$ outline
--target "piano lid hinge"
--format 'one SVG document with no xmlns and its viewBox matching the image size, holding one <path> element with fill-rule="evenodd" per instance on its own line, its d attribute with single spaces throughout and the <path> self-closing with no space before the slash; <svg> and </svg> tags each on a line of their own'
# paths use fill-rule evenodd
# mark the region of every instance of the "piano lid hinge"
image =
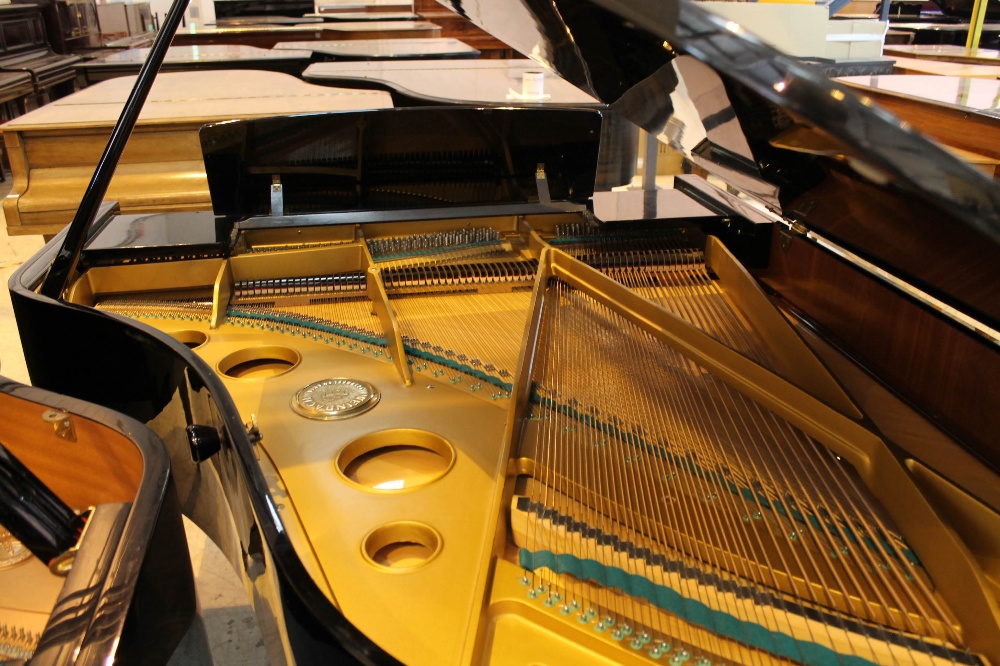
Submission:
<svg viewBox="0 0 1000 666">
<path fill-rule="evenodd" d="M 283 187 L 279 175 L 272 175 L 272 180 L 270 188 L 270 216 L 284 216 L 283 191 Z"/>
<path fill-rule="evenodd" d="M 787 251 L 791 245 L 792 239 L 796 236 L 805 237 L 808 233 L 808 228 L 800 222 L 792 221 L 785 226 L 781 225 L 778 226 L 780 237 L 780 246 L 783 251 Z"/>
<path fill-rule="evenodd" d="M 540 163 L 536 166 L 535 181 L 539 199 L 539 203 L 547 205 L 551 203 L 549 188 L 544 163 Z"/>
<path fill-rule="evenodd" d="M 263 436 L 260 432 L 256 413 L 251 413 L 251 419 L 249 423 L 244 424 L 255 455 L 256 459 L 260 461 L 260 451 L 257 445 L 262 441 Z"/>
<path fill-rule="evenodd" d="M 53 425 L 55 435 L 65 440 L 73 442 L 77 441 L 77 435 L 72 416 L 65 412 L 52 409 L 48 409 L 42 413 L 42 420 Z"/>
</svg>

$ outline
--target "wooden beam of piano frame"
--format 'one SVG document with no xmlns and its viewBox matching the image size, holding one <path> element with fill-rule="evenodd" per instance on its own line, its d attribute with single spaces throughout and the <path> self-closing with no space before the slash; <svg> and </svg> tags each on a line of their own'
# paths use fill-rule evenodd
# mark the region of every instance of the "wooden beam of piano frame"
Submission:
<svg viewBox="0 0 1000 666">
<path fill-rule="evenodd" d="M 842 414 L 854 420 L 863 419 L 863 414 L 818 358 L 789 323 L 767 298 L 759 285 L 746 270 L 728 251 L 719 239 L 709 235 L 705 250 L 706 267 L 717 275 L 727 294 L 757 330 L 761 331 L 775 360 L 779 374 L 790 379 L 809 393 L 819 398 Z"/>
<path fill-rule="evenodd" d="M 588 265 L 557 249 L 544 253 L 552 276 L 573 286 L 683 355 L 696 362 L 732 388 L 763 405 L 785 419 L 853 465 L 874 497 L 879 500 L 914 548 L 942 596 L 961 624 L 963 639 L 969 647 L 987 657 L 992 663 L 1000 664 L 1000 645 L 996 645 L 996 636 L 1000 635 L 1000 603 L 990 594 L 986 577 L 966 546 L 944 522 L 921 491 L 905 466 L 897 449 L 888 445 L 875 434 L 787 381 L 720 343 L 688 323 Z"/>
<path fill-rule="evenodd" d="M 381 324 L 386 340 L 387 350 L 391 355 L 395 366 L 405 386 L 410 388 L 413 384 L 413 375 L 408 363 L 407 357 L 402 339 L 401 329 L 393 313 L 381 274 L 381 269 L 377 267 L 369 249 L 362 230 L 358 229 L 355 241 L 360 244 L 362 250 L 368 296 L 373 305 L 373 309 Z"/>
<path fill-rule="evenodd" d="M 521 350 L 511 389 L 503 442 L 499 454 L 501 462 L 507 461 L 507 476 L 517 475 L 517 462 L 511 458 L 521 436 L 522 424 L 530 412 L 531 378 L 539 344 L 546 287 L 551 273 L 550 255 L 553 250 L 542 241 L 536 232 L 532 230 L 529 237 L 529 246 L 540 251 L 539 262 L 532 294 L 531 309 L 522 338 Z M 470 622 L 461 663 L 480 663 L 483 659 L 478 652 L 483 644 L 476 638 L 485 634 L 488 623 L 493 616 L 487 611 L 490 597 L 487 591 L 491 581 L 490 573 L 494 558 L 492 553 L 502 552 L 507 530 L 505 518 L 507 514 L 507 502 L 513 494 L 513 483 L 496 483 L 489 516 L 490 524 L 486 533 L 495 535 L 493 549 L 484 549 L 484 556 L 480 564 L 476 582 L 475 598 L 481 599 L 483 605 L 478 614 L 479 622 Z"/>
<path fill-rule="evenodd" d="M 213 297 L 212 312 L 210 322 L 210 329 L 216 329 L 227 321 L 227 311 L 232 295 L 234 284 L 234 280 L 231 266 L 229 260 L 223 262 L 218 275 L 213 286 Z"/>
</svg>

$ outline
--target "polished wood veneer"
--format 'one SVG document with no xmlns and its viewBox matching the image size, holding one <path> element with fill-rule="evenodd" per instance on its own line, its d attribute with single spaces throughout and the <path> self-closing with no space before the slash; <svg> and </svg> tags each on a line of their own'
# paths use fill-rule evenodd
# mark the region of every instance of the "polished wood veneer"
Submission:
<svg viewBox="0 0 1000 666">
<path fill-rule="evenodd" d="M 964 76 L 904 75 L 845 77 L 840 80 L 856 89 L 923 133 L 950 147 L 988 158 L 994 164 L 1000 157 L 1000 116 L 991 107 L 1000 89 L 996 81 Z M 989 100 L 990 106 L 978 103 L 979 99 Z M 960 154 L 960 158 L 973 162 L 977 161 Z M 996 176 L 993 168 L 990 174 Z"/>
<path fill-rule="evenodd" d="M 889 286 L 864 275 L 810 243 L 800 239 L 786 239 L 783 245 L 781 235 L 776 235 L 769 267 L 757 274 L 763 282 L 780 293 L 793 308 L 808 313 L 809 321 L 842 346 L 842 350 L 859 362 L 877 372 L 889 387 L 972 448 L 975 455 L 995 466 L 1000 457 L 996 434 L 1000 429 L 1000 412 L 995 407 L 995 391 L 990 391 L 1000 373 L 1000 359 L 987 341 L 971 333 L 963 333 L 934 313 L 906 298 L 902 298 Z"/>
</svg>

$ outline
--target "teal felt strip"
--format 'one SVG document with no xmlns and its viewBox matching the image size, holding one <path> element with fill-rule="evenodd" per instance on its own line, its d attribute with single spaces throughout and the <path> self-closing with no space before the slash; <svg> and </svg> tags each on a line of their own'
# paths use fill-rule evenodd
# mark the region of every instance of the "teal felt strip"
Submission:
<svg viewBox="0 0 1000 666">
<path fill-rule="evenodd" d="M 242 317 L 292 325 L 330 333 L 367 343 L 385 347 L 386 343 L 385 339 L 360 334 L 336 327 L 300 319 L 292 315 L 275 315 L 263 313 L 253 313 L 231 308 L 228 312 L 229 316 Z M 408 354 L 434 362 L 468 374 L 503 389 L 509 393 L 512 389 L 512 385 L 482 371 L 435 354 L 429 353 L 408 345 L 404 345 L 404 349 Z"/>
<path fill-rule="evenodd" d="M 512 384 L 504 382 L 500 379 L 468 365 L 457 362 L 442 356 L 424 351 L 410 345 L 404 344 L 404 349 L 407 354 L 433 362 L 470 375 L 503 389 L 509 393 L 512 389 Z"/>
<path fill-rule="evenodd" d="M 629 573 L 617 567 L 608 566 L 591 559 L 581 559 L 569 554 L 555 554 L 548 550 L 532 551 L 522 548 L 519 552 L 519 561 L 522 568 L 532 571 L 544 567 L 561 574 L 568 574 L 580 579 L 595 582 L 603 586 L 617 589 L 631 596 L 644 598 L 657 607 L 672 613 L 685 620 L 740 642 L 792 660 L 812 666 L 875 666 L 872 661 L 853 655 L 845 655 L 823 645 L 799 639 L 746 620 L 742 620 L 723 611 L 716 610 L 697 600 L 688 598 L 669 587 L 656 584 L 643 576 Z"/>
<path fill-rule="evenodd" d="M 292 315 L 274 315 L 263 313 L 255 313 L 243 311 L 232 307 L 226 314 L 232 317 L 242 317 L 292 325 L 325 332 L 383 347 L 387 344 L 385 338 L 369 336 L 337 327 L 300 319 Z"/>
</svg>

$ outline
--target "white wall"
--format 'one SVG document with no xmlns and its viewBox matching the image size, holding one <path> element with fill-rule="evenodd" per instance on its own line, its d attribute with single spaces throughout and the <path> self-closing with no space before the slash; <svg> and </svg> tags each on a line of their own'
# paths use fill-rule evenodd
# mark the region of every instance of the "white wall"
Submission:
<svg viewBox="0 0 1000 666">
<path fill-rule="evenodd" d="M 212 0 L 190 0 L 188 7 L 185 13 L 186 21 L 189 26 L 193 22 L 200 26 L 206 23 L 214 23 L 215 19 L 214 5 Z M 171 4 L 171 0 L 149 0 L 153 13 L 159 15 L 159 19 L 162 25 Z"/>
<path fill-rule="evenodd" d="M 753 2 L 698 2 L 699 7 L 706 9 L 736 23 L 765 42 L 791 56 L 824 56 L 826 48 L 826 28 L 829 12 L 825 7 L 811 4 L 777 4 Z"/>
</svg>

